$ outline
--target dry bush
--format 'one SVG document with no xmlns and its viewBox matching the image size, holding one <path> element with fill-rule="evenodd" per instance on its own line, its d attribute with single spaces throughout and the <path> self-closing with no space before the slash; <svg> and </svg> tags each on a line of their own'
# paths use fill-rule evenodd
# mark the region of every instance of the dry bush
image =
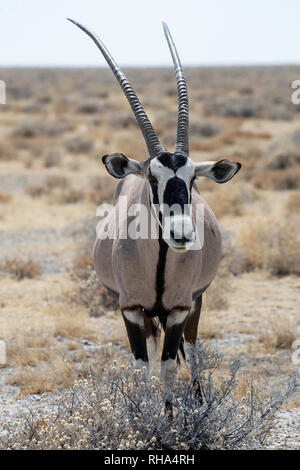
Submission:
<svg viewBox="0 0 300 470">
<path fill-rule="evenodd" d="M 262 139 L 266 140 L 271 139 L 272 135 L 268 132 L 256 132 L 250 131 L 234 130 L 233 132 L 229 132 L 224 138 L 224 143 L 234 143 L 239 139 L 245 139 L 250 140 L 250 139 L 254 140 L 258 139 Z"/>
<path fill-rule="evenodd" d="M 35 138 L 40 136 L 55 137 L 61 135 L 66 132 L 72 130 L 72 125 L 64 119 L 54 119 L 45 118 L 41 119 L 33 120 L 28 120 L 17 125 L 13 130 L 10 136 L 15 139 L 16 138 L 30 139 Z"/>
<path fill-rule="evenodd" d="M 45 168 L 50 168 L 54 166 L 58 166 L 61 164 L 62 156 L 61 152 L 59 148 L 49 148 L 44 151 L 42 156 L 43 158 L 43 164 Z"/>
<path fill-rule="evenodd" d="M 93 142 L 90 138 L 82 136 L 75 136 L 67 139 L 64 144 L 68 152 L 77 154 L 82 153 L 88 153 L 92 150 L 93 146 Z"/>
<path fill-rule="evenodd" d="M 96 364 L 100 367 L 104 367 L 105 362 L 107 363 L 114 354 L 114 349 L 109 354 L 104 347 L 100 348 L 97 336 L 97 332 L 93 320 L 88 318 L 88 313 L 73 305 L 66 305 L 62 298 L 60 303 L 53 297 L 49 303 L 41 302 L 36 309 L 25 310 L 16 318 L 10 318 L 7 322 L 2 321 L 1 329 L 4 334 L 7 345 L 7 362 L 12 369 L 5 383 L 19 386 L 22 395 L 30 393 L 41 393 L 54 390 L 61 386 L 67 386 L 72 384 L 76 378 L 86 376 L 90 365 Z"/>
<path fill-rule="evenodd" d="M 267 119 L 276 120 L 289 120 L 292 118 L 292 114 L 290 108 L 284 103 L 274 103 L 276 104 L 271 104 L 267 109 L 265 113 L 263 113 Z"/>
<path fill-rule="evenodd" d="M 96 275 L 95 271 L 91 271 L 91 272 L 87 279 L 79 279 L 77 285 L 73 291 L 69 295 L 68 293 L 68 298 L 72 301 L 87 308 L 90 315 L 94 317 L 98 317 L 106 314 L 107 310 L 112 311 L 116 311 L 119 309 L 119 305 L 117 299 L 110 294 L 104 286 L 102 286 Z"/>
<path fill-rule="evenodd" d="M 76 257 L 73 263 L 73 272 L 77 278 L 83 280 L 87 280 L 89 277 L 92 270 L 94 269 L 93 266 L 92 254 L 90 253 L 86 253 L 77 257 Z"/>
<path fill-rule="evenodd" d="M 104 111 L 104 107 L 102 106 L 94 100 L 93 101 L 89 100 L 86 100 L 81 103 L 80 103 L 76 109 L 77 114 L 78 113 L 87 114 L 99 114 Z"/>
<path fill-rule="evenodd" d="M 44 183 L 42 185 L 34 186 L 30 186 L 26 188 L 26 193 L 33 198 L 42 196 L 47 194 L 47 202 L 51 204 L 73 204 L 82 201 L 86 198 L 86 194 L 83 190 L 74 188 L 69 186 L 68 179 L 62 176 L 52 175 L 45 179 Z"/>
<path fill-rule="evenodd" d="M 205 103 L 204 110 L 205 115 L 211 115 L 231 117 L 236 117 L 249 118 L 258 116 L 261 108 L 261 106 L 256 99 L 250 96 L 246 96 L 244 97 L 240 96 L 237 98 L 232 98 L 225 96 L 216 96 L 214 99 L 207 103 Z"/>
<path fill-rule="evenodd" d="M 107 176 L 100 175 L 98 176 L 94 176 L 90 178 L 89 185 L 91 189 L 88 193 L 88 197 L 93 203 L 98 204 L 105 202 L 112 202 L 117 182 L 114 179 L 107 175 Z"/>
<path fill-rule="evenodd" d="M 246 264 L 248 270 L 264 269 L 275 275 L 300 274 L 300 255 L 299 232 L 299 216 L 280 219 L 269 217 L 254 219 L 252 224 L 242 230 L 239 235 L 238 240 L 239 246 L 243 253 Z"/>
<path fill-rule="evenodd" d="M 69 182 L 67 178 L 63 176 L 56 174 L 58 175 L 52 175 L 47 177 L 44 182 L 46 187 L 47 191 L 49 191 L 53 190 L 57 188 L 61 188 L 63 189 L 69 186 Z"/>
<path fill-rule="evenodd" d="M 0 143 L 0 161 L 10 161 L 16 158 L 16 157 L 13 153 L 11 147 L 9 143 L 3 140 L 1 140 Z"/>
<path fill-rule="evenodd" d="M 291 120 L 294 109 L 292 105 L 290 106 L 283 102 L 278 102 L 278 96 L 273 99 L 270 95 L 267 99 L 263 96 L 248 94 L 241 94 L 235 97 L 224 95 L 219 96 L 215 94 L 212 94 L 206 97 L 204 105 L 204 114 L 209 116 L 214 115 L 219 116 L 239 118 L 254 118 L 256 117 L 274 120 Z"/>
<path fill-rule="evenodd" d="M 300 164 L 292 168 L 287 168 L 283 170 L 263 170 L 258 173 L 253 177 L 252 181 L 255 186 L 260 189 L 271 190 L 291 190 L 300 188 Z"/>
<path fill-rule="evenodd" d="M 231 275 L 237 276 L 245 272 L 251 271 L 253 268 L 249 263 L 244 252 L 240 246 L 237 246 L 237 242 L 235 239 L 234 241 L 230 239 L 222 243 L 222 252 L 221 269 L 224 274 L 226 278 Z"/>
<path fill-rule="evenodd" d="M 202 138 L 196 139 L 195 138 L 191 141 L 190 146 L 191 152 L 212 152 L 219 151 L 219 153 L 224 146 L 224 143 L 220 137 L 211 137 L 213 138 L 203 140 Z"/>
<path fill-rule="evenodd" d="M 133 115 L 126 111 L 120 111 L 120 112 L 109 115 L 108 124 L 115 131 L 118 129 L 123 129 L 132 128 L 130 127 L 136 128 L 137 124 L 135 117 Z"/>
<path fill-rule="evenodd" d="M 113 135 L 113 146 L 111 143 L 108 148 L 111 149 L 112 152 L 116 152 L 121 151 L 125 155 L 140 161 L 147 158 L 147 151 L 145 147 L 145 144 L 137 127 L 135 128 L 125 129 L 121 129 Z M 108 142 L 112 141 L 111 129 L 109 129 L 107 134 Z M 111 153 L 109 149 L 106 153 Z"/>
<path fill-rule="evenodd" d="M 18 424 L 7 423 L 0 439 L 0 448 L 5 449 L 61 449 L 148 450 L 259 449 L 266 445 L 278 411 L 283 403 L 299 389 L 299 384 L 294 377 L 281 386 L 281 391 L 272 391 L 267 400 L 262 398 L 261 392 L 249 384 L 246 392 L 241 399 L 235 397 L 235 391 L 239 384 L 239 373 L 240 365 L 237 361 L 229 363 L 229 370 L 223 379 L 216 378 L 221 361 L 220 355 L 199 343 L 194 353 L 197 367 L 195 375 L 201 383 L 204 402 L 201 407 L 195 396 L 192 380 L 185 383 L 178 381 L 175 388 L 174 409 L 174 417 L 172 421 L 163 411 L 164 399 L 159 380 L 155 377 L 149 377 L 146 370 L 134 370 L 130 367 L 113 367 L 105 371 L 96 372 L 92 370 L 89 378 L 77 381 L 74 385 L 57 394 L 46 412 L 34 412 L 29 410 Z"/>
<path fill-rule="evenodd" d="M 249 182 L 253 176 L 253 175 L 257 173 L 257 167 L 260 161 L 264 159 L 264 154 L 261 149 L 254 145 L 250 145 L 242 151 L 236 151 L 232 153 L 230 160 L 237 161 L 242 164 L 242 169 L 238 174 L 238 178 Z"/>
<path fill-rule="evenodd" d="M 260 171 L 253 177 L 253 183 L 258 187 L 262 189 L 287 190 L 292 189 L 296 189 L 300 187 L 300 154 L 299 150 L 300 138 L 300 132 L 295 130 L 292 134 L 285 138 L 272 142 L 267 151 L 259 166 Z"/>
<path fill-rule="evenodd" d="M 177 122 L 177 116 L 175 111 L 169 110 L 168 112 L 164 111 L 159 113 L 155 113 L 155 119 L 154 124 L 156 131 L 162 137 L 164 142 L 165 136 L 166 135 L 170 134 L 170 136 L 173 136 L 173 140 L 170 144 L 174 145 L 174 137 L 175 139 L 174 131 L 176 130 Z"/>
<path fill-rule="evenodd" d="M 28 186 L 25 191 L 30 197 L 35 198 L 40 197 L 43 195 L 48 193 L 47 187 L 40 185 L 37 186 Z"/>
<path fill-rule="evenodd" d="M 48 198 L 48 202 L 52 204 L 74 204 L 84 200 L 85 198 L 85 192 L 79 189 L 70 188 L 67 188 L 63 189 L 58 189 L 51 194 Z"/>
<path fill-rule="evenodd" d="M 49 320 L 38 315 L 39 314 L 27 315 L 23 314 L 18 318 L 9 322 L 2 321 L 2 331 L 4 331 L 7 345 L 7 356 L 8 364 L 14 368 L 14 371 L 21 371 L 22 367 L 35 367 L 42 361 L 48 361 L 51 355 L 51 340 L 53 336 L 53 325 Z M 17 375 L 19 374 L 14 374 L 14 379 Z"/>
<path fill-rule="evenodd" d="M 228 301 L 233 291 L 231 280 L 232 276 L 236 276 L 249 270 L 248 262 L 245 258 L 245 256 L 237 245 L 236 240 L 232 239 L 231 234 L 227 235 L 222 234 L 222 258 L 216 276 L 204 295 L 205 303 L 205 307 L 209 310 L 224 310 L 228 309 Z"/>
<path fill-rule="evenodd" d="M 212 137 L 220 133 L 221 130 L 219 125 L 215 123 L 207 121 L 208 122 L 196 123 L 191 123 L 189 132 L 191 137 L 191 138 L 198 137 Z"/>
<path fill-rule="evenodd" d="M 261 167 L 265 169 L 278 170 L 282 170 L 288 168 L 293 167 L 300 163 L 300 153 L 299 149 L 300 139 L 300 131 L 294 131 L 292 134 L 285 138 L 273 141 L 270 145 L 263 161 Z"/>
<path fill-rule="evenodd" d="M 6 203 L 11 201 L 12 197 L 9 193 L 0 192 L 0 204 L 2 203 Z"/>
<path fill-rule="evenodd" d="M 73 385 L 76 379 L 88 376 L 90 367 L 94 364 L 100 370 L 104 368 L 107 363 L 111 363 L 117 355 L 113 349 L 105 346 L 90 352 L 79 349 L 77 344 L 74 341 L 63 347 L 60 343 L 56 343 L 54 348 L 53 343 L 45 349 L 31 349 L 31 360 L 25 366 L 17 361 L 12 362 L 14 369 L 13 375 L 7 380 L 7 384 L 16 385 L 20 387 L 22 395 L 33 394 L 40 394 L 57 390 L 61 387 L 65 387 Z"/>
<path fill-rule="evenodd" d="M 28 186 L 25 191 L 29 196 L 34 197 L 40 197 L 44 195 L 48 195 L 53 193 L 56 191 L 64 192 L 69 192 L 69 182 L 67 178 L 59 175 L 52 175 L 47 177 L 41 185 L 32 186 Z"/>
<path fill-rule="evenodd" d="M 52 358 L 42 363 L 40 362 L 34 367 L 16 367 L 14 375 L 8 382 L 9 384 L 21 386 L 22 393 L 26 394 L 39 394 L 52 391 L 67 384 L 71 385 L 76 379 L 78 375 L 72 367 L 70 362 L 60 355 L 55 358 Z"/>
<path fill-rule="evenodd" d="M 300 191 L 299 191 L 290 195 L 285 205 L 285 211 L 287 215 L 295 215 L 299 214 L 300 204 Z"/>
<path fill-rule="evenodd" d="M 0 270 L 10 275 L 14 279 L 19 281 L 26 278 L 30 278 L 30 279 L 38 277 L 42 273 L 42 269 L 40 264 L 30 259 L 25 260 L 21 258 L 12 258 L 10 259 L 6 259 L 0 266 Z"/>
<path fill-rule="evenodd" d="M 78 338 L 84 338 L 90 340 L 95 340 L 95 330 L 87 323 L 87 313 L 82 311 L 82 309 L 62 303 L 48 307 L 47 311 L 49 322 L 52 328 L 52 337 L 67 338 L 71 339 Z"/>
<path fill-rule="evenodd" d="M 259 337 L 259 341 L 265 345 L 268 350 L 274 351 L 274 349 L 286 349 L 291 350 L 293 342 L 296 340 L 296 333 L 295 335 L 296 328 L 289 316 L 287 312 L 286 314 L 275 314 L 271 316 L 265 320 L 264 330 Z"/>
<path fill-rule="evenodd" d="M 295 166 L 300 163 L 300 153 L 295 154 L 294 152 L 289 152 L 287 149 L 286 152 L 281 152 L 273 154 L 266 153 L 266 157 L 264 157 L 261 167 L 265 169 L 276 170 L 283 170 Z"/>
<path fill-rule="evenodd" d="M 87 253 L 76 258 L 74 262 L 72 277 L 76 281 L 76 285 L 72 292 L 67 294 L 68 299 L 77 304 L 82 305 L 88 309 L 90 315 L 94 317 L 98 317 L 107 313 L 107 310 L 116 311 L 120 308 L 117 299 L 110 294 L 105 287 L 101 285 L 94 270 L 91 254 Z"/>
<path fill-rule="evenodd" d="M 43 103 L 39 102 L 30 102 L 28 103 L 23 104 L 25 105 L 21 105 L 19 109 L 23 112 L 21 113 L 43 113 L 44 109 Z"/>
<path fill-rule="evenodd" d="M 75 369 L 70 367 L 70 361 L 67 359 L 66 354 L 60 344 L 57 342 L 54 348 L 53 335 L 55 333 L 54 324 L 49 318 L 36 315 L 33 317 L 21 318 L 14 324 L 9 325 L 5 327 L 7 347 L 7 360 L 12 369 L 12 373 L 6 381 L 7 384 L 15 385 L 19 387 L 22 394 L 42 393 L 46 391 L 51 391 L 62 385 L 72 384 L 78 376 Z M 68 316 L 69 323 L 72 323 L 72 317 Z"/>
<path fill-rule="evenodd" d="M 228 307 L 228 302 L 227 298 L 231 291 L 231 285 L 226 272 L 225 266 L 221 263 L 219 268 L 217 274 L 212 283 L 208 288 L 204 295 L 206 307 L 210 310 L 226 310 Z"/>
<path fill-rule="evenodd" d="M 230 186 L 230 183 L 226 185 L 217 186 L 216 189 L 205 197 L 206 201 L 212 208 L 215 214 L 218 219 L 228 215 L 239 216 L 243 215 L 248 206 L 249 206 L 259 198 L 258 192 L 253 188 L 251 184 L 236 182 Z"/>
</svg>

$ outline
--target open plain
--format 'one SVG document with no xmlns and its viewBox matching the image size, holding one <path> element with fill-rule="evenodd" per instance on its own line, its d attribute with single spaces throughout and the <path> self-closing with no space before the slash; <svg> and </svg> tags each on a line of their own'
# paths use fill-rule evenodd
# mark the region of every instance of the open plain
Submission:
<svg viewBox="0 0 300 470">
<path fill-rule="evenodd" d="M 129 106 L 110 72 L 105 69 L 0 69 L 0 77 L 7 85 L 7 105 L 0 105 L 0 338 L 6 345 L 6 364 L 0 367 L 0 422 L 16 421 L 30 404 L 34 407 L 47 407 L 47 397 L 89 375 L 91 366 L 101 370 L 115 360 L 126 365 L 129 357 L 129 347 L 122 318 L 115 302 L 97 282 L 90 257 L 97 223 L 96 209 L 99 204 L 112 201 L 116 181 L 105 172 L 100 156 L 118 151 L 139 161 L 147 157 L 145 145 Z M 283 387 L 290 375 L 299 372 L 299 366 L 300 316 L 299 312 L 300 274 L 299 214 L 300 198 L 300 106 L 291 103 L 291 83 L 300 77 L 300 67 L 281 67 L 228 67 L 186 68 L 190 105 L 190 149 L 193 160 L 218 160 L 228 158 L 242 163 L 242 168 L 235 178 L 223 186 L 202 177 L 197 180 L 198 189 L 213 209 L 221 226 L 223 241 L 223 257 L 217 278 L 205 294 L 198 335 L 201 339 L 217 346 L 224 358 L 225 366 L 232 358 L 239 358 L 242 366 L 236 393 L 243 397 L 251 382 L 267 395 L 274 389 Z M 126 71 L 166 149 L 173 151 L 176 127 L 177 95 L 172 69 L 130 69 Z M 299 444 L 300 396 L 294 394 L 282 407 L 271 448 L 296 448 Z"/>
</svg>

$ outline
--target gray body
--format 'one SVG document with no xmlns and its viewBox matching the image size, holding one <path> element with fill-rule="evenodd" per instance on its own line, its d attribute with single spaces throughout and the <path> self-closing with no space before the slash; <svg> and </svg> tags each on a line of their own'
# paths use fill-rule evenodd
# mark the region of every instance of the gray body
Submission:
<svg viewBox="0 0 300 470">
<path fill-rule="evenodd" d="M 101 282 L 110 290 L 118 295 L 121 309 L 131 308 L 139 306 L 143 308 L 153 316 L 160 314 L 154 310 L 157 300 L 157 288 L 156 281 L 157 269 L 163 269 L 164 287 L 161 298 L 162 307 L 167 311 L 179 307 L 191 308 L 193 300 L 207 288 L 215 276 L 221 257 L 221 237 L 217 221 L 211 209 L 200 195 L 195 184 L 192 190 L 192 207 L 200 203 L 204 205 L 204 242 L 202 250 L 188 250 L 180 254 L 168 247 L 165 265 L 160 267 L 159 253 L 160 249 L 160 241 L 155 239 L 138 240 L 126 239 L 101 239 L 101 233 L 107 229 L 107 224 L 111 225 L 116 222 L 112 212 L 101 223 L 94 247 L 93 256 L 95 270 Z M 126 195 L 128 199 L 128 205 L 140 203 L 149 206 L 145 181 L 134 175 L 129 175 L 117 184 L 114 205 L 118 207 L 119 196 Z"/>
</svg>

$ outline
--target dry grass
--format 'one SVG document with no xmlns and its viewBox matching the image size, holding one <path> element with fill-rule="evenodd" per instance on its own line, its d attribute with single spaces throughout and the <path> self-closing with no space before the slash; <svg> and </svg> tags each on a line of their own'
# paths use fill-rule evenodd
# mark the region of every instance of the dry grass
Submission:
<svg viewBox="0 0 300 470">
<path fill-rule="evenodd" d="M 279 315 L 270 315 L 270 317 L 265 319 L 265 323 L 264 330 L 259 337 L 260 342 L 262 342 L 269 352 L 275 349 L 287 349 L 291 350 L 293 342 L 296 340 L 296 330 L 295 323 L 292 321 L 287 313 Z"/>
<path fill-rule="evenodd" d="M 98 364 L 100 369 L 114 358 L 123 361 L 130 348 L 117 303 L 99 283 L 93 271 L 90 255 L 97 221 L 95 217 L 96 206 L 102 202 L 111 202 L 117 181 L 105 173 L 100 156 L 118 151 L 138 160 L 148 157 L 145 144 L 129 108 L 108 70 L 45 70 L 2 70 L 2 79 L 10 84 L 10 101 L 0 118 L 0 162 L 1 184 L 0 243 L 2 247 L 0 290 L 1 337 L 8 339 L 9 380 L 23 393 L 40 393 L 71 384 L 79 377 L 86 377 L 90 364 Z M 234 393 L 239 400 L 247 389 L 247 379 L 266 379 L 276 388 L 279 380 L 291 372 L 290 346 L 297 333 L 299 258 L 299 134 L 300 124 L 298 108 L 286 102 L 286 89 L 281 85 L 300 73 L 300 68 L 285 67 L 187 69 L 191 107 L 191 156 L 194 161 L 229 159 L 242 162 L 242 169 L 234 179 L 225 185 L 219 185 L 207 178 L 200 178 L 197 182 L 200 191 L 216 213 L 224 235 L 222 263 L 217 276 L 205 295 L 198 335 L 219 343 L 227 361 L 239 355 L 246 363 L 245 377 L 241 378 Z M 171 151 L 174 147 L 177 112 L 176 87 L 172 69 L 127 70 L 164 145 Z M 286 406 L 299 407 L 297 398 Z M 221 368 L 220 377 L 226 372 Z M 16 253 L 22 253 L 22 261 Z"/>
<path fill-rule="evenodd" d="M 42 274 L 42 270 L 41 265 L 31 259 L 11 258 L 13 259 L 6 259 L 0 266 L 0 270 L 10 275 L 14 279 L 20 281 L 26 278 L 32 279 L 37 277 Z"/>
<path fill-rule="evenodd" d="M 205 198 L 208 203 L 212 208 L 217 218 L 220 219 L 225 216 L 231 215 L 232 216 L 239 216 L 244 215 L 249 207 L 259 198 L 259 194 L 252 185 L 236 181 L 223 185 L 218 186 L 213 192 L 208 194 Z"/>
<path fill-rule="evenodd" d="M 82 311 L 81 309 L 75 308 L 71 305 L 66 305 L 63 303 L 57 303 L 59 304 L 47 307 L 47 315 L 49 315 L 49 321 L 53 326 L 52 336 L 57 337 L 66 338 L 70 339 L 83 338 L 90 340 L 95 340 L 96 338 L 95 332 L 88 320 L 88 313 Z"/>
<path fill-rule="evenodd" d="M 93 176 L 91 179 L 90 177 L 89 186 L 92 189 L 88 192 L 88 196 L 91 201 L 97 205 L 104 202 L 112 202 L 116 184 L 116 181 L 113 181 L 111 177 L 107 175 L 103 176 L 98 176 Z"/>
<path fill-rule="evenodd" d="M 62 159 L 62 154 L 60 148 L 54 149 L 56 148 L 48 148 L 50 149 L 46 149 L 43 153 L 43 164 L 45 168 L 48 168 L 60 166 Z"/>
<path fill-rule="evenodd" d="M 85 198 L 85 194 L 83 190 L 71 188 L 67 188 L 65 189 L 59 189 L 54 191 L 49 195 L 47 199 L 48 203 L 53 204 L 75 204 L 81 201 Z"/>
<path fill-rule="evenodd" d="M 294 168 L 289 168 L 281 170 L 268 170 L 262 171 L 257 174 L 253 177 L 253 182 L 254 186 L 260 189 L 271 190 L 292 190 L 300 188 L 300 165 L 298 165 Z"/>
<path fill-rule="evenodd" d="M 119 309 L 118 302 L 100 283 L 93 268 L 90 264 L 90 256 L 84 256 L 77 259 L 75 264 L 76 280 L 74 289 L 69 293 L 67 293 L 67 297 L 68 301 L 79 305 L 85 307 L 91 316 L 96 317 L 106 315 L 110 311 L 118 311 Z"/>
<path fill-rule="evenodd" d="M 23 394 L 39 394 L 52 391 L 60 386 L 64 386 L 67 384 L 71 385 L 76 380 L 77 376 L 70 364 L 62 357 L 53 357 L 49 356 L 39 361 L 38 366 L 34 368 L 30 367 L 15 366 L 15 373 L 13 378 L 8 381 L 11 385 L 21 385 Z"/>
<path fill-rule="evenodd" d="M 0 161 L 10 161 L 14 158 L 13 153 L 11 147 L 6 139 L 1 139 L 0 144 Z"/>
<path fill-rule="evenodd" d="M 94 364 L 101 368 L 116 354 L 113 350 L 109 352 L 106 347 L 98 348 L 99 331 L 103 330 L 103 326 L 95 322 L 94 318 L 90 317 L 88 313 L 74 304 L 68 305 L 64 300 L 64 295 L 52 295 L 48 300 L 44 299 L 42 304 L 38 307 L 32 299 L 34 296 L 32 292 L 26 303 L 24 298 L 21 305 L 17 300 L 18 307 L 14 307 L 20 312 L 12 317 L 8 314 L 2 318 L 2 330 L 7 346 L 7 361 L 12 370 L 6 383 L 20 387 L 21 396 L 31 393 L 37 394 L 52 391 L 58 387 L 67 384 L 71 385 L 75 379 L 88 375 L 89 365 Z M 30 284 L 24 287 L 30 291 Z M 13 307 L 8 301 L 8 309 Z M 54 283 L 53 287 L 57 290 L 59 288 Z M 36 310 L 31 309 L 33 304 Z"/>
<path fill-rule="evenodd" d="M 62 346 L 58 347 L 55 351 L 46 352 L 42 353 L 36 350 L 32 350 L 32 355 L 31 360 L 27 363 L 12 363 L 14 367 L 14 373 L 7 383 L 21 387 L 23 397 L 28 394 L 41 394 L 54 391 L 59 387 L 71 386 L 74 382 L 80 378 L 89 376 L 89 372 L 92 365 L 100 370 L 104 369 L 106 365 L 116 358 L 114 351 L 105 346 L 91 354 L 79 348 L 78 346 L 71 343 L 67 348 Z"/>
<path fill-rule="evenodd" d="M 300 274 L 300 255 L 299 232 L 299 217 L 295 216 L 284 220 L 272 217 L 256 218 L 252 225 L 245 228 L 240 232 L 238 241 L 243 253 L 248 270 L 257 269 L 265 269 L 274 275 Z"/>
<path fill-rule="evenodd" d="M 12 197 L 10 194 L 2 192 L 0 192 L 0 204 L 3 203 L 9 203 L 7 202 L 11 201 Z"/>
<path fill-rule="evenodd" d="M 289 217 L 291 215 L 295 215 L 299 214 L 300 204 L 300 191 L 299 191 L 290 195 L 285 205 L 285 209 L 286 213 Z"/>
<path fill-rule="evenodd" d="M 74 260 L 73 267 L 73 271 L 72 271 L 75 275 L 76 277 L 82 280 L 87 280 L 89 277 L 92 270 L 93 272 L 93 265 L 92 254 L 90 253 L 86 253 L 84 254 L 79 256 Z"/>
<path fill-rule="evenodd" d="M 205 307 L 209 310 L 226 310 L 228 307 L 228 298 L 232 290 L 232 289 L 225 263 L 221 262 L 218 272 L 215 278 L 212 283 L 207 290 L 204 296 L 205 302 Z"/>
</svg>

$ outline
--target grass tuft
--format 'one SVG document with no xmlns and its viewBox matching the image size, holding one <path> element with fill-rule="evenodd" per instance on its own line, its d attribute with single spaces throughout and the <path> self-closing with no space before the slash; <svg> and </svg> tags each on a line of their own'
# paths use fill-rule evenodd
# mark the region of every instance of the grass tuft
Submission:
<svg viewBox="0 0 300 470">
<path fill-rule="evenodd" d="M 42 269 L 40 264 L 30 259 L 25 260 L 20 258 L 13 258 L 7 259 L 0 265 L 0 270 L 10 275 L 14 279 L 18 280 L 18 281 L 22 280 L 26 278 L 32 279 L 37 277 L 42 274 Z"/>
</svg>

